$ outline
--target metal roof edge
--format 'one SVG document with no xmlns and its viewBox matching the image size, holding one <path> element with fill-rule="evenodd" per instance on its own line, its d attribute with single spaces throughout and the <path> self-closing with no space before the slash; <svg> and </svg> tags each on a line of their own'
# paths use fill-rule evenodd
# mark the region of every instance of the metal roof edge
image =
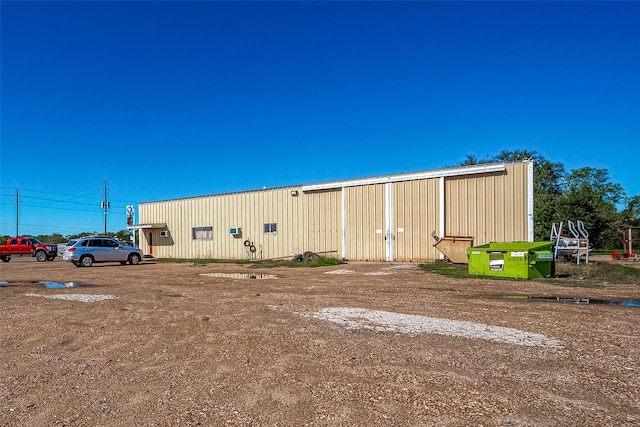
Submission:
<svg viewBox="0 0 640 427">
<path fill-rule="evenodd" d="M 289 185 L 285 186 L 272 187 L 256 189 L 235 191 L 219 193 L 199 195 L 195 196 L 177 197 L 178 198 L 156 200 L 150 201 L 139 202 L 139 205 L 143 205 L 157 203 L 161 203 L 173 201 L 180 201 L 194 199 L 215 197 L 232 195 L 239 194 L 254 193 L 266 191 L 298 189 L 302 186 L 298 185 Z"/>
<path fill-rule="evenodd" d="M 267 188 L 201 195 L 197 196 L 191 196 L 160 200 L 139 202 L 139 205 L 143 205 L 173 201 L 177 201 L 201 198 L 214 197 L 236 194 L 275 190 L 294 189 L 298 189 L 305 192 L 363 185 L 433 178 L 469 175 L 504 171 L 507 164 L 525 163 L 534 162 L 534 159 L 525 159 L 523 160 L 511 161 L 496 163 L 488 163 L 475 165 L 436 169 L 425 171 L 385 175 L 366 178 L 359 178 L 304 185 L 292 185 Z"/>
<path fill-rule="evenodd" d="M 305 192 L 355 186 L 394 182 L 443 177 L 460 176 L 505 171 L 507 162 L 503 163 L 493 163 L 442 169 L 427 171 L 409 173 L 389 175 L 358 179 L 336 181 L 316 184 L 305 185 L 301 186 L 301 190 Z"/>
<path fill-rule="evenodd" d="M 142 224 L 135 224 L 129 225 L 128 224 L 127 229 L 160 229 L 167 228 L 167 224 L 165 223 L 144 223 Z"/>
</svg>

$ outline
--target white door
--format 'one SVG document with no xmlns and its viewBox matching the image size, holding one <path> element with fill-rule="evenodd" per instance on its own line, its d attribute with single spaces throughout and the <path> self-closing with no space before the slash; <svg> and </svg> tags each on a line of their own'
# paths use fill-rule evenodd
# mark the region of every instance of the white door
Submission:
<svg viewBox="0 0 640 427">
<path fill-rule="evenodd" d="M 394 229 L 393 206 L 393 187 L 392 183 L 385 183 L 385 196 L 384 200 L 385 206 L 385 251 L 386 261 L 394 261 L 394 244 L 395 238 Z"/>
</svg>

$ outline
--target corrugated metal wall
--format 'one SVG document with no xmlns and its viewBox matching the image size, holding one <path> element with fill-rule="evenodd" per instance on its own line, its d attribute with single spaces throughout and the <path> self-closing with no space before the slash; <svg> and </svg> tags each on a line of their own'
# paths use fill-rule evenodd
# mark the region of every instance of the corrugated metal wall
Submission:
<svg viewBox="0 0 640 427">
<path fill-rule="evenodd" d="M 286 257 L 309 250 L 351 260 L 377 260 L 419 261 L 438 259 L 441 255 L 433 246 L 432 231 L 441 236 L 474 236 L 474 246 L 494 241 L 526 241 L 528 236 L 528 162 L 506 164 L 504 171 L 468 175 L 404 180 L 370 183 L 359 181 L 353 184 L 306 191 L 293 187 L 189 198 L 139 204 L 140 223 L 167 223 L 168 237 L 160 237 L 161 228 L 144 229 L 141 245 L 144 253 L 164 258 L 211 258 L 216 259 L 269 258 Z M 212 240 L 193 240 L 192 232 L 193 227 L 213 227 Z M 277 233 L 264 233 L 264 224 L 277 224 Z M 234 236 L 229 233 L 231 227 L 241 227 L 241 236 Z M 255 247 L 255 253 L 250 253 L 244 243 L 248 239 Z M 444 218 L 440 218 L 440 211 L 445 211 Z"/>
<path fill-rule="evenodd" d="M 166 229 L 144 229 L 141 245 L 144 252 L 162 258 L 204 258 L 219 259 L 268 258 L 288 256 L 310 250 L 316 252 L 334 251 L 333 256 L 337 256 L 340 247 L 341 207 L 340 191 L 329 191 L 312 194 L 303 194 L 295 188 L 275 189 L 200 197 L 140 204 L 139 216 L 145 223 L 166 223 L 169 237 L 160 237 L 160 232 Z M 193 240 L 192 231 L 193 227 L 213 227 L 213 240 Z M 264 233 L 264 224 L 277 224 L 277 233 Z M 229 229 L 237 226 L 242 230 L 239 236 L 230 235 Z M 247 239 L 256 247 L 253 254 L 244 243 Z M 294 190 L 298 191 L 297 197 L 290 193 Z"/>
<path fill-rule="evenodd" d="M 385 260 L 385 248 L 384 185 L 377 184 L 345 188 L 346 194 L 346 233 L 347 249 L 346 258 L 350 260 Z"/>
<path fill-rule="evenodd" d="M 395 259 L 401 261 L 433 260 L 438 258 L 439 254 L 433 246 L 435 240 L 430 236 L 433 231 L 438 231 L 439 207 L 439 179 L 429 179 L 425 180 L 409 181 L 394 183 L 393 193 L 394 199 L 394 213 Z"/>
<path fill-rule="evenodd" d="M 298 234 L 292 237 L 291 245 L 296 245 L 296 238 L 302 235 L 303 245 L 298 245 L 299 250 L 294 253 L 301 253 L 308 250 L 319 253 L 332 251 L 327 256 L 339 257 L 342 243 L 341 228 L 342 221 L 341 217 L 342 207 L 342 199 L 340 189 L 320 192 L 302 193 L 298 196 L 303 202 L 303 221 L 304 225 Z"/>
<path fill-rule="evenodd" d="M 507 164 L 506 173 L 497 173 L 460 177 L 450 177 L 445 180 L 445 226 L 447 235 L 458 236 L 474 236 L 474 245 L 480 245 L 491 242 L 512 241 L 526 241 L 528 237 L 528 229 L 527 178 L 527 165 L 523 163 Z"/>
</svg>

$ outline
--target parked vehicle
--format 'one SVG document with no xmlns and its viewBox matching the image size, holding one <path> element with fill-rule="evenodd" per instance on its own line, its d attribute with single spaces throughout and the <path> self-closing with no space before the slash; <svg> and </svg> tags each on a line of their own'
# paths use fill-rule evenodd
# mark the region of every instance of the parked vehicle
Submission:
<svg viewBox="0 0 640 427">
<path fill-rule="evenodd" d="M 118 240 L 110 237 L 85 237 L 77 240 L 75 244 L 66 250 L 63 256 L 64 260 L 70 262 L 79 267 L 91 267 L 94 263 L 111 262 L 118 262 L 124 266 L 127 262 L 132 265 L 138 265 L 142 259 L 141 250 L 135 247 L 121 245 Z"/>
<path fill-rule="evenodd" d="M 65 252 L 71 247 L 77 243 L 78 239 L 72 239 L 67 242 L 68 243 L 60 244 L 58 246 L 58 254 L 60 257 L 64 257 Z"/>
<path fill-rule="evenodd" d="M 24 237 L 16 237 L 14 238 L 9 238 L 5 244 L 0 246 L 0 260 L 4 262 L 9 262 L 14 255 L 18 255 L 22 256 L 26 255 L 35 257 L 38 262 L 53 261 L 57 255 L 57 245 L 41 243 L 41 242 L 34 238 Z"/>
</svg>

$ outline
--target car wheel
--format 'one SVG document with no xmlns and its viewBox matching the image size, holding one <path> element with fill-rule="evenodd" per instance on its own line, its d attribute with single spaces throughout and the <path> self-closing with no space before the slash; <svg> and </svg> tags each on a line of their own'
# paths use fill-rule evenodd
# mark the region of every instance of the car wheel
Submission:
<svg viewBox="0 0 640 427">
<path fill-rule="evenodd" d="M 11 256 L 4 256 L 0 257 L 0 258 L 2 261 L 3 262 L 9 262 L 11 260 Z"/>
<path fill-rule="evenodd" d="M 137 254 L 131 254 L 129 257 L 129 262 L 131 265 L 135 265 L 139 264 L 140 260 L 140 256 Z"/>
<path fill-rule="evenodd" d="M 55 256 L 51 256 L 47 258 L 47 261 L 54 261 L 56 257 Z"/>
<path fill-rule="evenodd" d="M 83 256 L 80 260 L 80 265 L 83 267 L 91 267 L 94 261 L 92 257 L 87 255 L 85 256 Z"/>
<path fill-rule="evenodd" d="M 43 262 L 47 260 L 47 254 L 43 251 L 38 251 L 35 256 L 37 261 L 39 262 Z"/>
</svg>

